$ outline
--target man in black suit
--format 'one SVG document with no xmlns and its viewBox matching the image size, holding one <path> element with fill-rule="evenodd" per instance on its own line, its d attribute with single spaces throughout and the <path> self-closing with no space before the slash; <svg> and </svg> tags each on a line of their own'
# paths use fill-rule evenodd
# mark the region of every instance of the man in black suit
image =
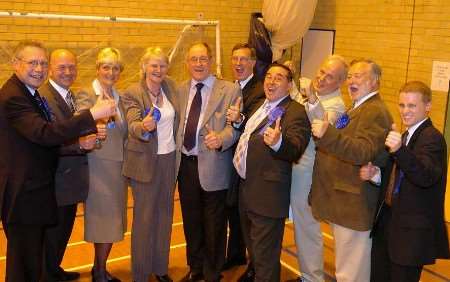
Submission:
<svg viewBox="0 0 450 282">
<path fill-rule="evenodd" d="M 95 120 L 113 115 L 115 107 L 111 102 L 102 100 L 91 110 L 82 112 L 67 120 L 52 120 L 51 110 L 45 99 L 41 97 L 36 89 L 44 82 L 47 76 L 48 66 L 47 50 L 39 42 L 27 41 L 19 44 L 14 52 L 12 63 L 15 72 L 0 90 L 0 127 L 5 129 L 0 136 L 0 155 L 8 158 L 7 167 L 0 166 L 0 175 L 6 175 L 6 179 L 0 189 L 0 200 L 3 196 L 0 208 L 2 221 L 7 239 L 6 282 L 39 281 L 41 274 L 43 254 L 44 231 L 46 226 L 56 223 L 57 219 L 54 180 L 58 154 L 58 145 L 82 135 L 86 135 L 97 132 Z"/>
<path fill-rule="evenodd" d="M 238 83 L 241 89 L 243 98 L 243 108 L 242 113 L 245 117 L 260 101 L 265 99 L 265 97 L 262 83 L 254 76 L 253 71 L 256 61 L 256 50 L 247 44 L 238 43 L 233 47 L 231 60 L 232 70 L 236 83 Z M 245 242 L 243 237 L 239 217 L 238 204 L 238 196 L 239 176 L 235 170 L 233 170 L 232 182 L 228 191 L 227 200 L 227 217 L 229 229 L 229 234 L 227 248 L 227 257 L 223 269 L 226 270 L 238 265 L 242 265 L 246 264 L 246 251 Z M 233 111 L 240 112 L 242 102 L 239 98 L 237 104 L 231 107 L 226 113 L 233 114 Z"/>
<path fill-rule="evenodd" d="M 289 96 L 289 89 L 292 85 L 292 73 L 285 65 L 274 64 L 269 67 L 264 80 L 264 90 L 266 99 L 258 104 L 245 120 L 245 127 L 237 146 L 233 161 L 235 167 L 241 178 L 239 189 L 239 210 L 245 240 L 250 256 L 250 263 L 254 269 L 249 268 L 238 281 L 280 281 L 280 258 L 285 219 L 288 215 L 290 194 L 292 163 L 300 158 L 310 139 L 310 124 L 303 106 L 292 100 Z M 236 120 L 234 116 L 231 120 Z"/>
<path fill-rule="evenodd" d="M 59 158 L 55 178 L 55 192 L 58 209 L 57 212 L 58 223 L 54 226 L 47 228 L 45 232 L 45 263 L 46 281 L 69 281 L 79 278 L 79 273 L 75 272 L 66 272 L 60 267 L 68 241 L 70 237 L 75 219 L 77 207 L 77 203 L 82 202 L 86 199 L 88 191 L 88 165 L 85 153 L 85 149 L 91 149 L 94 144 L 96 135 L 94 134 L 88 137 L 76 138 L 65 143 L 59 148 Z M 49 73 L 49 81 L 39 88 L 40 94 L 47 99 L 49 105 L 52 110 L 53 117 L 58 121 L 70 119 L 76 111 L 72 93 L 70 87 L 76 79 L 77 75 L 77 61 L 75 55 L 68 50 L 63 49 L 53 50 L 50 56 Z"/>
<path fill-rule="evenodd" d="M 449 258 L 449 245 L 447 232 L 444 219 L 444 205 L 447 169 L 446 143 L 443 136 L 433 125 L 428 115 L 431 109 L 431 89 L 423 83 L 418 81 L 412 81 L 405 84 L 399 91 L 399 109 L 402 121 L 407 129 L 402 135 L 398 132 L 395 123 L 386 139 L 385 144 L 389 150 L 393 163 L 392 168 L 383 174 L 384 182 L 379 208 L 372 232 L 373 239 L 372 254 L 371 281 L 380 282 L 388 282 L 419 281 L 423 265 L 434 263 L 436 258 Z M 374 167 L 370 164 L 362 169 L 362 177 L 365 181 L 375 174 Z"/>
</svg>

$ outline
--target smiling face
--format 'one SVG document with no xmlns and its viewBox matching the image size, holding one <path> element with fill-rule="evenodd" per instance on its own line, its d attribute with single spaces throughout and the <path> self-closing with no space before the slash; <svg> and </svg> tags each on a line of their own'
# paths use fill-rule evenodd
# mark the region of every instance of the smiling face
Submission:
<svg viewBox="0 0 450 282">
<path fill-rule="evenodd" d="M 206 79 L 210 74 L 211 65 L 212 63 L 211 54 L 209 54 L 207 48 L 202 44 L 196 44 L 191 47 L 188 52 L 186 64 L 191 77 L 197 81 L 202 81 Z"/>
<path fill-rule="evenodd" d="M 36 89 L 40 87 L 47 78 L 48 70 L 48 63 L 47 54 L 45 50 L 37 47 L 32 46 L 28 46 L 23 49 L 16 57 L 13 61 L 13 67 L 15 71 L 16 76 L 25 84 L 32 88 Z"/>
<path fill-rule="evenodd" d="M 275 101 L 281 99 L 289 94 L 289 90 L 292 86 L 292 82 L 288 78 L 289 74 L 287 70 L 279 66 L 273 66 L 268 69 L 264 81 L 264 90 L 266 98 L 270 101 Z"/>
<path fill-rule="evenodd" d="M 418 92 L 401 92 L 399 95 L 399 110 L 402 121 L 405 126 L 409 128 L 410 127 L 425 119 L 428 115 L 431 109 L 431 102 L 425 102 L 422 94 Z"/>
<path fill-rule="evenodd" d="M 366 62 L 358 62 L 350 67 L 349 72 L 347 76 L 347 80 L 348 90 L 352 100 L 356 101 L 360 99 L 373 91 L 377 90 L 378 86 L 378 82 L 375 76 L 372 71 L 372 68 L 370 64 Z"/>
<path fill-rule="evenodd" d="M 56 50 L 51 54 L 50 61 L 50 65 L 49 74 L 51 79 L 57 84 L 65 89 L 69 89 L 76 79 L 77 75 L 77 64 L 75 56 L 70 52 L 66 50 Z"/>
<path fill-rule="evenodd" d="M 253 72 L 253 68 L 254 68 L 256 62 L 255 59 L 251 58 L 251 50 L 247 48 L 241 48 L 243 49 L 238 49 L 234 51 L 233 51 L 231 59 L 232 71 L 233 71 L 234 79 L 239 81 L 243 81 L 247 79 Z"/>
<path fill-rule="evenodd" d="M 106 60 L 104 61 L 99 63 L 97 69 L 97 78 L 103 88 L 107 89 L 111 89 L 114 85 L 120 78 L 121 68 L 120 64 L 117 61 L 113 60 Z"/>
<path fill-rule="evenodd" d="M 166 61 L 162 58 L 158 58 L 154 57 L 155 58 L 151 58 L 143 65 L 144 69 L 146 81 L 147 85 L 152 85 L 157 86 L 159 87 L 161 83 L 165 78 L 167 74 L 168 70 L 168 65 Z"/>
<path fill-rule="evenodd" d="M 326 95 L 331 93 L 335 91 L 340 87 L 343 82 L 345 78 L 345 70 L 343 64 L 337 60 L 326 60 L 320 67 L 313 82 L 313 86 L 316 91 L 318 95 Z"/>
</svg>

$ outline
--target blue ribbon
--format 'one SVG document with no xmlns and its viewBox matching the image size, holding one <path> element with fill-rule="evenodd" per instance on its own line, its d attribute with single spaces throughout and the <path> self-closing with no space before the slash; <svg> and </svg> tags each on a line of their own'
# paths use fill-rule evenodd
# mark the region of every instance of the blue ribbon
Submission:
<svg viewBox="0 0 450 282">
<path fill-rule="evenodd" d="M 154 106 L 152 116 L 156 123 L 158 123 L 160 121 L 161 117 L 161 113 L 159 109 L 155 107 Z M 147 132 L 143 134 L 144 139 L 145 138 L 147 138 L 153 135 L 155 133 L 153 132 Z M 144 113 L 144 117 L 148 115 L 150 113 L 150 109 L 149 108 L 145 108 Z"/>
<path fill-rule="evenodd" d="M 259 132 L 260 135 L 264 135 L 263 134 L 267 128 L 273 124 L 279 117 L 282 117 L 285 112 L 285 110 L 283 107 L 279 106 L 277 106 L 270 111 L 267 118 L 268 118 L 268 120 L 266 124 L 264 126 Z"/>
<path fill-rule="evenodd" d="M 348 124 L 350 120 L 350 118 L 348 114 L 347 113 L 343 113 L 336 121 L 335 123 L 335 127 L 338 129 L 340 129 L 345 128 Z"/>
</svg>

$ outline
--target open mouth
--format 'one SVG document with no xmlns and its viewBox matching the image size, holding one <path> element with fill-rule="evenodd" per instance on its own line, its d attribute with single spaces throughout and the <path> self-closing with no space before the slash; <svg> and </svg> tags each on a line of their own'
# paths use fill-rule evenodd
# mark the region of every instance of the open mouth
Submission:
<svg viewBox="0 0 450 282">
<path fill-rule="evenodd" d="M 358 91 L 358 87 L 353 85 L 352 84 L 349 88 L 350 92 L 352 92 L 353 93 Z"/>
</svg>

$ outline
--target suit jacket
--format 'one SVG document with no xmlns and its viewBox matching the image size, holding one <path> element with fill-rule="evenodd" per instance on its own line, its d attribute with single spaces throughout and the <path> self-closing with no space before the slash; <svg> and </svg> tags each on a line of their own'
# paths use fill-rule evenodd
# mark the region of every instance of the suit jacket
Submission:
<svg viewBox="0 0 450 282">
<path fill-rule="evenodd" d="M 290 98 L 291 97 L 287 97 L 277 105 L 284 108 L 285 112 L 281 119 L 282 141 L 280 148 L 276 152 L 264 143 L 263 136 L 258 133 L 267 122 L 267 118 L 260 123 L 251 135 L 248 142 L 248 148 L 246 162 L 246 179 L 242 181 L 239 189 L 239 193 L 240 206 L 243 206 L 247 210 L 257 214 L 273 218 L 283 218 L 287 217 L 289 213 L 290 193 L 292 168 L 292 164 L 299 159 L 306 148 L 308 144 L 310 136 L 310 123 L 306 114 L 304 107 Z M 260 101 L 259 105 L 254 108 L 250 116 L 254 114 L 264 101 Z"/>
<path fill-rule="evenodd" d="M 265 95 L 263 87 L 263 83 L 261 81 L 257 80 L 256 76 L 254 75 L 248 82 L 242 90 L 243 102 L 243 109 L 242 113 L 246 116 L 251 113 L 255 108 L 255 107 L 260 105 L 260 100 L 264 101 L 265 99 Z"/>
<path fill-rule="evenodd" d="M 350 120 L 347 126 L 341 129 L 329 126 L 323 137 L 315 140 L 317 149 L 313 173 L 313 178 L 310 199 L 313 215 L 320 220 L 325 220 L 357 231 L 366 231 L 371 229 L 375 212 L 380 189 L 369 182 L 363 182 L 359 176 L 360 167 L 375 159 L 378 155 L 383 153 L 385 139 L 392 125 L 392 117 L 378 94 L 367 100 L 358 107 L 348 112 Z"/>
<path fill-rule="evenodd" d="M 119 96 L 118 105 L 118 110 L 114 118 L 115 122 L 116 130 L 111 130 L 107 129 L 107 135 L 106 140 L 102 141 L 99 147 L 89 152 L 88 159 L 95 158 L 123 162 L 124 146 L 127 135 L 127 123 L 125 117 L 125 112 L 121 100 L 121 94 L 117 92 Z M 77 108 L 78 110 L 89 109 L 95 104 L 99 96 L 95 92 L 92 87 L 80 90 L 75 97 Z"/>
<path fill-rule="evenodd" d="M 55 193 L 58 206 L 72 205 L 85 200 L 87 196 L 89 184 L 88 179 L 89 174 L 87 159 L 84 151 L 80 149 L 78 138 L 77 138 L 64 143 L 59 149 L 59 157 L 55 177 Z M 65 101 L 53 86 L 48 82 L 39 88 L 40 95 L 47 99 L 49 105 L 52 110 L 53 117 L 57 120 L 65 120 L 70 119 L 73 115 L 70 108 Z"/>
<path fill-rule="evenodd" d="M 231 147 L 237 140 L 239 136 L 239 132 L 226 122 L 226 111 L 235 101 L 241 94 L 240 88 L 236 84 L 216 78 L 205 111 L 199 132 L 198 145 L 199 150 L 198 155 L 198 169 L 200 184 L 205 191 L 215 191 L 227 189 L 230 183 L 233 153 Z M 183 145 L 185 121 L 187 117 L 186 111 L 191 81 L 189 80 L 181 84 L 178 90 L 179 94 L 180 116 L 176 139 L 177 152 L 176 161 L 176 174 L 178 174 L 179 167 L 181 159 L 181 149 Z M 209 150 L 204 143 L 204 136 L 208 134 L 205 124 L 208 124 L 210 128 L 218 133 L 221 137 L 223 142 L 220 150 Z"/>
<path fill-rule="evenodd" d="M 403 146 L 397 151 L 391 155 L 392 159 L 403 172 L 404 176 L 400 185 L 399 194 L 393 197 L 391 210 L 391 219 L 388 227 L 388 250 L 390 259 L 395 263 L 403 265 L 418 265 L 433 264 L 436 258 L 450 258 L 447 230 L 444 219 L 444 205 L 447 170 L 447 162 L 446 143 L 442 135 L 432 124 L 431 120 L 427 119 L 413 133 L 407 146 Z M 388 181 L 385 182 L 379 201 L 380 213 L 384 213 L 387 206 L 383 205 Z M 390 179 L 390 170 L 384 174 L 384 179 Z M 373 232 L 376 237 L 377 231 L 377 216 Z"/>
<path fill-rule="evenodd" d="M 58 145 L 76 138 L 80 135 L 84 135 L 97 132 L 95 123 L 89 111 L 82 111 L 71 119 L 48 122 L 43 111 L 27 88 L 14 74 L 3 86 L 0 92 L 0 111 L 3 113 L 0 120 L 1 128 L 6 128 L 5 132 L 0 134 L 0 144 L 5 145 L 0 147 L 0 156 L 9 156 L 6 185 L 3 185 L 3 200 L 1 208 L 2 212 L 1 216 L 3 221 L 7 223 L 36 224 L 50 224 L 56 222 L 56 204 L 54 186 L 54 174 L 56 170 L 58 151 Z"/>
<path fill-rule="evenodd" d="M 157 168 L 158 164 L 156 163 L 158 147 L 158 140 L 156 132 L 148 138 L 144 138 L 142 132 L 142 120 L 144 116 L 145 109 L 151 109 L 153 106 L 149 96 L 150 95 L 145 84 L 145 80 L 128 87 L 123 94 L 122 99 L 129 130 L 124 159 L 123 172 L 125 176 L 140 182 L 150 182 L 154 174 L 161 171 L 151 168 Z M 163 91 L 175 110 L 175 115 L 173 131 L 175 138 L 176 134 L 176 128 L 179 122 L 178 107 L 178 100 L 175 83 L 169 79 L 165 79 L 161 84 Z"/>
</svg>

